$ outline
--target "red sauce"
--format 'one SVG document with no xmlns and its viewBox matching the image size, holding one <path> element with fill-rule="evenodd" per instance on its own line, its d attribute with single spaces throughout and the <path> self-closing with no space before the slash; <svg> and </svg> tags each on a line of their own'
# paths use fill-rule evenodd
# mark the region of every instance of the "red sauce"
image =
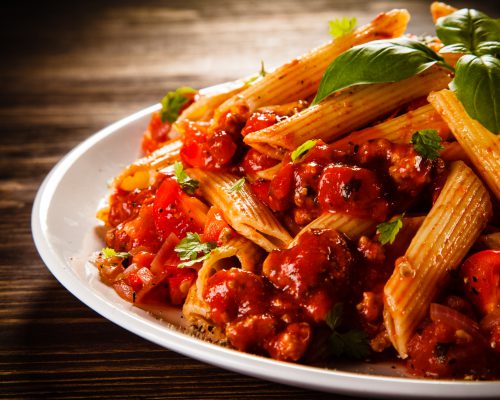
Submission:
<svg viewBox="0 0 500 400">
<path fill-rule="evenodd" d="M 304 226 L 325 211 L 336 211 L 381 222 L 389 216 L 405 206 L 420 193 L 431 180 L 435 163 L 424 159 L 415 152 L 412 145 L 395 144 L 383 139 L 368 142 L 364 145 L 347 150 L 339 150 L 320 141 L 306 154 L 294 162 L 290 161 L 286 162 L 271 182 L 268 193 L 261 193 L 260 197 L 275 211 L 291 210 L 296 224 Z"/>
<path fill-rule="evenodd" d="M 343 236 L 332 230 L 317 230 L 303 234 L 295 246 L 286 250 L 277 250 L 270 253 L 263 266 L 263 276 L 237 269 L 223 270 L 219 271 L 208 280 L 203 296 L 210 308 L 210 315 L 212 320 L 223 327 L 231 344 L 240 350 L 266 353 L 277 359 L 296 361 L 303 357 L 312 338 L 313 326 L 323 321 L 336 300 L 340 300 L 347 286 L 349 271 L 354 260 Z"/>
</svg>

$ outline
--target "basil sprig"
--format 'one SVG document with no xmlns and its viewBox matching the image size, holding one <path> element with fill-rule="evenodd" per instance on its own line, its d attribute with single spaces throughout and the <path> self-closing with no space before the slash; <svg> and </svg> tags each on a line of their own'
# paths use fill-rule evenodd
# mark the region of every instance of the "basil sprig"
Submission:
<svg viewBox="0 0 500 400">
<path fill-rule="evenodd" d="M 485 55 L 480 57 L 468 54 L 461 57 L 456 64 L 455 79 L 451 82 L 450 87 L 455 93 L 457 97 L 463 105 L 470 117 L 477 120 L 490 131 L 496 134 L 500 133 L 500 60 L 490 55 Z"/>
<path fill-rule="evenodd" d="M 500 22 L 487 16 L 487 15 L 479 11 L 472 9 L 461 9 L 445 17 L 439 18 L 436 25 L 436 33 L 445 46 L 439 51 L 442 53 L 471 53 L 475 54 L 482 53 L 481 47 L 484 42 L 496 42 L 500 41 Z"/>
<path fill-rule="evenodd" d="M 422 72 L 437 63 L 445 65 L 443 58 L 420 42 L 405 38 L 379 40 L 356 46 L 341 54 L 329 65 L 324 74 L 315 98 L 312 104 L 316 104 L 335 92 L 355 85 L 394 82 L 403 80 Z"/>
<path fill-rule="evenodd" d="M 450 84 L 450 89 L 454 91 L 469 115 L 495 134 L 500 134 L 499 84 L 500 80 L 500 64 L 498 58 L 500 51 L 500 22 L 476 10 L 462 9 L 438 20 L 437 27 L 437 34 L 445 46 L 440 52 L 457 52 L 466 54 L 457 61 L 456 70 L 446 63 L 442 57 L 420 42 L 404 38 L 374 41 L 351 48 L 336 58 L 327 68 L 320 83 L 318 91 L 312 105 L 316 104 L 337 91 L 358 85 L 401 81 L 422 72 L 435 64 L 442 66 L 455 72 L 455 78 Z"/>
</svg>

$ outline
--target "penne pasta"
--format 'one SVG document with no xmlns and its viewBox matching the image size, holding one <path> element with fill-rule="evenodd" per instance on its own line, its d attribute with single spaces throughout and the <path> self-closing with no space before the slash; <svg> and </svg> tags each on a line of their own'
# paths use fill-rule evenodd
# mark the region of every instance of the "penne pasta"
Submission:
<svg viewBox="0 0 500 400">
<path fill-rule="evenodd" d="M 148 156 L 139 159 L 125 168 L 113 181 L 112 186 L 127 191 L 132 191 L 136 189 L 142 189 L 148 187 L 156 172 L 163 168 L 167 167 L 180 159 L 180 150 L 182 146 L 182 140 L 175 139 L 168 142 Z"/>
<path fill-rule="evenodd" d="M 372 40 L 399 37 L 405 32 L 409 17 L 407 10 L 393 10 L 386 13 L 379 14 L 370 24 L 360 27 L 353 32 L 342 36 L 278 68 L 240 93 L 223 103 L 216 112 L 213 125 L 215 129 L 224 129 L 223 122 L 227 113 L 236 110 L 244 109 L 249 114 L 259 107 L 285 103 L 308 98 L 314 95 L 324 72 L 333 59 L 349 48 Z"/>
<path fill-rule="evenodd" d="M 429 95 L 429 101 L 433 105 L 450 127 L 451 131 L 466 154 L 484 180 L 495 195 L 497 199 L 500 199 L 500 137 L 495 135 L 488 130 L 477 121 L 469 117 L 463 106 L 457 98 L 454 93 L 449 90 L 443 90 Z"/>
<path fill-rule="evenodd" d="M 395 118 L 390 119 L 379 124 L 354 132 L 343 138 L 334 142 L 333 144 L 335 148 L 344 148 L 354 144 L 360 145 L 369 140 L 378 139 L 386 139 L 395 143 L 409 143 L 414 133 L 419 130 L 426 129 L 435 129 L 443 140 L 447 139 L 450 133 L 450 129 L 433 107 L 432 105 L 428 104 L 423 106 Z"/>
<path fill-rule="evenodd" d="M 215 86 L 199 92 L 199 98 L 182 112 L 174 125 L 174 129 L 180 131 L 179 123 L 185 120 L 207 122 L 213 117 L 214 112 L 223 102 L 239 93 L 247 87 L 249 84 L 242 80 L 238 80 L 225 84 Z"/>
<path fill-rule="evenodd" d="M 327 213 L 322 214 L 321 216 L 314 220 L 306 226 L 298 233 L 290 244 L 290 247 L 296 244 L 300 236 L 311 229 L 334 229 L 346 235 L 350 240 L 356 240 L 363 235 L 367 235 L 374 232 L 377 223 L 372 220 L 354 217 L 347 214 L 336 212 L 338 213 Z"/>
<path fill-rule="evenodd" d="M 448 73 L 438 67 L 433 67 L 420 74 L 399 82 L 371 85 L 360 85 L 343 91 L 330 97 L 317 105 L 310 107 L 290 118 L 267 128 L 248 134 L 244 140 L 246 144 L 265 154 L 280 160 L 287 151 L 291 151 L 309 139 L 321 139 L 328 143 L 348 132 L 366 125 L 370 122 L 385 115 L 396 108 L 419 97 L 426 96 L 429 92 L 447 87 L 450 80 Z"/>
<path fill-rule="evenodd" d="M 217 206 L 222 210 L 227 221 L 237 232 L 251 241 L 268 251 L 272 251 L 273 249 L 286 247 L 292 239 L 289 234 L 281 225 L 271 211 L 258 200 L 246 182 L 241 187 L 239 190 L 233 190 L 234 186 L 238 181 L 239 177 L 226 173 L 217 174 L 209 171 L 194 168 L 188 170 L 188 174 L 201 183 L 200 187 L 203 197 L 210 203 Z"/>
<path fill-rule="evenodd" d="M 404 256 L 397 260 L 393 274 L 386 284 L 384 290 L 384 322 L 392 343 L 402 358 L 407 358 L 407 344 L 417 327 L 428 312 L 428 308 L 445 282 L 449 272 L 455 269 L 474 243 L 491 216 L 492 208 L 488 193 L 478 177 L 461 160 L 452 164 L 445 186 L 411 243 Z"/>
</svg>

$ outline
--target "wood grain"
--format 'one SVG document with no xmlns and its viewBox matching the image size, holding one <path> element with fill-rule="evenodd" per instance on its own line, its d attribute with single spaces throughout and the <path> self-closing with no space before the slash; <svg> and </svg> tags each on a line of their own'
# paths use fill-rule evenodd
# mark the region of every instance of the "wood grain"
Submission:
<svg viewBox="0 0 500 400">
<path fill-rule="evenodd" d="M 412 13 L 412 27 L 416 34 L 433 31 L 427 1 L 329 1 L 325 0 L 233 1 L 228 0 L 120 1 L 75 2 L 3 2 L 0 12 L 0 167 L 0 398 L 69 398 L 232 399 L 236 398 L 289 399 L 344 398 L 271 383 L 233 373 L 195 361 L 150 343 L 110 323 L 79 302 L 52 277 L 37 254 L 31 238 L 30 219 L 34 196 L 44 177 L 60 158 L 77 144 L 111 122 L 158 101 L 167 90 L 186 85 L 201 87 L 252 74 L 259 70 L 261 59 L 271 68 L 327 40 L 327 20 L 340 16 L 357 15 L 359 23 L 365 23 L 377 13 L 391 7 L 407 7 Z M 499 17 L 493 1 L 454 2 L 457 7 L 471 5 Z"/>
</svg>

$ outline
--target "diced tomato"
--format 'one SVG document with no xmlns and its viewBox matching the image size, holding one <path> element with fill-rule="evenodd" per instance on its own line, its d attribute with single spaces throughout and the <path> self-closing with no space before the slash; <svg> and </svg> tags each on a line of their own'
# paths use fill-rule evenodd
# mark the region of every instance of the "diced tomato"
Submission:
<svg viewBox="0 0 500 400">
<path fill-rule="evenodd" d="M 136 264 L 140 267 L 150 267 L 151 263 L 155 257 L 155 254 L 151 252 L 145 251 L 139 251 L 132 256 L 132 263 Z"/>
<path fill-rule="evenodd" d="M 184 139 L 180 154 L 181 158 L 185 164 L 195 167 L 207 169 L 219 169 L 230 162 L 237 149 L 237 145 L 232 137 L 224 131 L 219 131 L 209 135 L 207 130 L 207 126 L 192 123 L 183 126 L 184 134 Z"/>
<path fill-rule="evenodd" d="M 174 233 L 177 237 L 182 238 L 189 232 L 194 232 L 201 233 L 204 224 L 203 213 L 197 208 L 198 206 L 206 210 L 206 206 L 198 200 L 187 195 L 183 192 L 176 181 L 171 178 L 166 178 L 156 192 L 153 211 L 156 229 L 163 242 L 168 237 L 170 233 Z"/>
<path fill-rule="evenodd" d="M 142 151 L 146 154 L 150 154 L 168 140 L 168 135 L 172 125 L 168 122 L 162 122 L 159 112 L 152 113 L 152 116 L 150 122 L 146 131 L 143 136 L 141 145 Z"/>
<path fill-rule="evenodd" d="M 173 305 L 182 305 L 188 293 L 189 289 L 196 280 L 196 271 L 189 268 L 182 268 L 172 267 L 167 269 L 167 279 L 169 287 L 169 291 L 170 303 Z"/>
<path fill-rule="evenodd" d="M 339 164 L 332 164 L 324 169 L 319 184 L 318 199 L 323 211 L 339 211 L 349 213 L 361 217 L 372 218 L 378 221 L 384 221 L 387 217 L 389 205 L 387 201 L 381 197 L 382 193 L 382 188 L 374 172 L 367 169 Z"/>
<path fill-rule="evenodd" d="M 264 129 L 277 123 L 278 119 L 276 114 L 270 111 L 257 111 L 250 116 L 241 132 L 242 136 L 245 136 L 250 133 Z"/>
<path fill-rule="evenodd" d="M 471 301 L 483 315 L 490 313 L 500 308 L 500 250 L 485 250 L 470 256 L 463 264 L 461 268 L 461 273 L 464 279 L 466 290 L 466 294 Z"/>
<path fill-rule="evenodd" d="M 138 277 L 137 273 L 131 273 L 128 277 L 127 279 L 128 283 L 132 288 L 135 291 L 133 292 L 137 292 L 141 290 L 143 286 L 143 283 L 139 276 Z"/>
<path fill-rule="evenodd" d="M 236 234 L 225 220 L 221 210 L 217 207 L 214 206 L 209 209 L 207 216 L 207 221 L 204 228 L 203 235 L 203 241 L 216 243 L 220 246 L 222 244 L 221 239 L 221 235 L 227 238 L 233 237 Z"/>
<path fill-rule="evenodd" d="M 241 164 L 244 170 L 245 174 L 251 178 L 256 179 L 256 172 L 270 168 L 276 165 L 279 162 L 268 156 L 261 153 L 254 149 L 250 149 L 245 156 Z"/>
</svg>

